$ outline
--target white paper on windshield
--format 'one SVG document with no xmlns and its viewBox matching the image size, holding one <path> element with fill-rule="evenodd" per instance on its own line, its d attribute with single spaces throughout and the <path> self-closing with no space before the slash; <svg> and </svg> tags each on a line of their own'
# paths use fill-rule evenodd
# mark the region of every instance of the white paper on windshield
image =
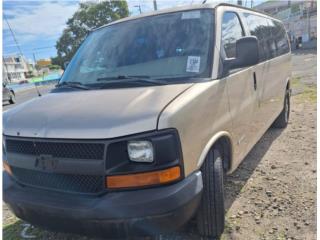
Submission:
<svg viewBox="0 0 320 240">
<path fill-rule="evenodd" d="M 183 12 L 182 15 L 181 19 L 195 19 L 200 18 L 200 11 L 186 11 L 188 12 Z"/>
<path fill-rule="evenodd" d="M 186 72 L 194 72 L 198 73 L 200 69 L 200 56 L 188 56 L 187 63 Z"/>
</svg>

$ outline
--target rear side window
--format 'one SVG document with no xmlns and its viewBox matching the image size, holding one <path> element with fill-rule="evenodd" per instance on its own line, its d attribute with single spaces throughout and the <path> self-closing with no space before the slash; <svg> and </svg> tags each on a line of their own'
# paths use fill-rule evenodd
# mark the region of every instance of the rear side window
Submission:
<svg viewBox="0 0 320 240">
<path fill-rule="evenodd" d="M 225 51 L 225 53 L 227 58 L 234 58 L 236 55 L 236 41 L 245 35 L 239 19 L 236 13 L 232 12 L 225 12 L 223 16 L 222 25 L 222 45 Z"/>
<path fill-rule="evenodd" d="M 259 58 L 260 62 L 271 58 L 276 56 L 276 47 L 274 39 L 271 33 L 271 30 L 267 19 L 263 17 L 252 14 L 246 14 L 248 13 L 244 14 L 244 15 L 246 19 L 249 30 L 251 35 L 256 36 L 258 40 L 259 50 Z"/>
<path fill-rule="evenodd" d="M 271 26 L 272 34 L 274 38 L 277 51 L 277 56 L 285 54 L 289 52 L 290 50 L 287 35 L 284 26 L 280 22 L 273 20 L 270 21 Z"/>
<path fill-rule="evenodd" d="M 269 40 L 268 44 L 270 48 L 270 55 L 269 59 L 278 56 L 277 48 L 276 46 L 276 42 L 274 36 L 272 32 L 272 29 L 273 23 L 271 19 L 267 19 L 268 25 L 269 35 L 268 42 Z"/>
<path fill-rule="evenodd" d="M 285 30 L 283 26 L 280 22 L 252 14 L 245 13 L 244 15 L 246 19 L 250 34 L 257 37 L 259 46 L 259 58 L 260 62 L 267 60 L 272 58 L 289 52 L 289 45 Z"/>
</svg>

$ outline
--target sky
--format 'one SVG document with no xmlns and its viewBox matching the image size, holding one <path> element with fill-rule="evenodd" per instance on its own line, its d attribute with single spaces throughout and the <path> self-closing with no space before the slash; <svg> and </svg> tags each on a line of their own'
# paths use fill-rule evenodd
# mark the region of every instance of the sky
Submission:
<svg viewBox="0 0 320 240">
<path fill-rule="evenodd" d="M 56 1 L 42 0 L 36 0 L 30 1 L 22 0 L 18 1 L 14 0 L 3 0 L 3 54 L 6 55 L 19 54 L 19 47 L 26 58 L 32 63 L 34 57 L 37 59 L 53 57 L 57 55 L 55 47 L 56 42 L 61 35 L 63 30 L 66 26 L 66 22 L 74 13 L 78 8 L 79 4 L 79 0 L 62 0 Z M 153 10 L 153 4 L 152 0 L 127 0 L 128 3 L 130 15 L 135 15 L 139 14 L 139 8 L 136 6 L 140 5 L 142 12 L 148 12 Z M 158 9 L 163 9 L 180 5 L 201 3 L 204 0 L 157 0 Z M 17 41 L 16 43 L 10 30 L 8 24 L 10 25 Z M 260 4 L 263 0 L 254 0 L 255 4 Z M 236 0 L 227 0 L 224 2 L 236 3 Z M 214 0 L 207 0 L 207 2 L 217 2 Z M 252 1 L 248 0 L 248 4 Z M 247 1 L 243 0 L 244 4 Z"/>
</svg>

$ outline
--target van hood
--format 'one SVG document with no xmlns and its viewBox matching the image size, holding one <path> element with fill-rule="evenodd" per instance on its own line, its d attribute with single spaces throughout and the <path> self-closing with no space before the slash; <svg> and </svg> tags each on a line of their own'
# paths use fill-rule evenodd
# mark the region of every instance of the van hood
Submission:
<svg viewBox="0 0 320 240">
<path fill-rule="evenodd" d="M 29 101 L 3 113 L 3 131 L 5 135 L 12 136 L 48 138 L 89 139 L 98 139 L 118 137 L 157 129 L 158 118 L 163 109 L 176 97 L 193 84 L 176 84 L 171 85 L 144 87 L 112 89 L 50 93 L 41 97 Z"/>
</svg>

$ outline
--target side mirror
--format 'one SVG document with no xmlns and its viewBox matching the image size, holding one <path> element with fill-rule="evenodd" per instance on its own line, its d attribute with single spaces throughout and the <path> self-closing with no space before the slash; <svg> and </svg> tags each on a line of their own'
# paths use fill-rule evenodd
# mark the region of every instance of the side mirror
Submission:
<svg viewBox="0 0 320 240">
<path fill-rule="evenodd" d="M 225 71 L 223 72 L 226 72 L 232 69 L 239 68 L 248 67 L 257 64 L 259 61 L 259 54 L 258 41 L 256 37 L 254 36 L 247 36 L 249 37 L 244 37 L 237 40 L 236 43 L 236 57 L 234 58 L 224 60 L 224 65 Z"/>
<path fill-rule="evenodd" d="M 69 61 L 65 61 L 67 62 L 64 62 L 63 66 L 64 64 L 64 71 L 66 69 L 69 63 Z"/>
</svg>

